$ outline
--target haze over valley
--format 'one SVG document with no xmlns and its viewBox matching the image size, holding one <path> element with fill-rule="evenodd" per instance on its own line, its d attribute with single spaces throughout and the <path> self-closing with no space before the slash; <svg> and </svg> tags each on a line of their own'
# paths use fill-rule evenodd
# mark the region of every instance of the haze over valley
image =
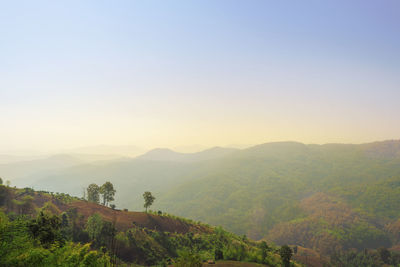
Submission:
<svg viewBox="0 0 400 267">
<path fill-rule="evenodd" d="M 347 0 L 306 2 L 221 0 L 183 1 L 179 0 L 61 1 L 6 1 L 0 5 L 1 40 L 0 45 L 0 266 L 11 267 L 157 266 L 198 267 L 212 265 L 219 267 L 325 267 L 400 267 L 400 48 L 400 2 L 396 0 Z"/>
<path fill-rule="evenodd" d="M 321 238 L 330 242 L 329 248 L 319 248 L 330 250 L 333 244 L 350 249 L 356 241 L 360 249 L 365 242 L 371 242 L 376 249 L 381 246 L 396 245 L 398 241 L 387 228 L 390 224 L 399 224 L 400 189 L 397 185 L 400 181 L 400 141 L 394 140 L 357 145 L 343 144 L 309 145 L 293 142 L 279 142 L 262 144 L 245 149 L 215 147 L 197 153 L 181 153 L 166 149 L 154 149 L 134 158 L 119 158 L 87 161 L 84 157 L 57 155 L 43 159 L 0 165 L 0 171 L 6 177 L 16 177 L 10 181 L 18 187 L 31 187 L 37 190 L 68 193 L 74 196 L 83 197 L 87 186 L 92 183 L 113 182 L 118 193 L 115 199 L 117 207 L 138 210 L 142 208 L 141 192 L 150 191 L 157 195 L 158 200 L 153 208 L 216 225 L 220 225 L 240 235 L 244 234 L 256 240 L 266 238 L 278 243 L 303 243 L 312 248 L 316 247 Z M 353 240 L 337 240 L 337 235 L 318 236 L 321 230 L 333 231 L 338 225 L 349 231 L 354 227 L 367 227 L 371 232 L 372 237 L 363 232 Z M 306 233 L 287 233 L 285 228 L 300 227 L 308 224 L 314 225 L 305 241 L 302 236 Z M 332 225 L 321 224 L 318 220 L 324 218 L 330 222 L 332 216 L 336 218 Z M 348 212 L 352 213 L 353 218 L 348 218 Z"/>
</svg>

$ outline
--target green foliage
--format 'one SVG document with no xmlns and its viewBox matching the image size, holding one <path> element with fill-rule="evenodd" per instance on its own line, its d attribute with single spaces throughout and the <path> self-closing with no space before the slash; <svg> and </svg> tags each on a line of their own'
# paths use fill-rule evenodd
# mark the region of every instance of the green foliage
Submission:
<svg viewBox="0 0 400 267">
<path fill-rule="evenodd" d="M 280 143 L 260 145 L 234 154 L 206 167 L 194 174 L 195 179 L 189 181 L 160 196 L 159 207 L 183 216 L 207 222 L 214 225 L 221 225 L 237 234 L 244 234 L 256 240 L 266 238 L 281 244 L 286 243 L 304 245 L 331 253 L 337 248 L 374 248 L 395 245 L 387 242 L 392 235 L 384 231 L 384 225 L 400 219 L 400 156 L 397 141 L 373 144 L 359 145 L 306 145 L 295 143 Z M 308 205 L 302 205 L 302 201 L 320 192 L 335 197 L 330 206 L 314 206 L 322 211 L 317 217 Z M 327 209 L 330 217 L 322 218 L 327 222 L 323 225 L 318 220 Z M 301 224 L 302 229 L 306 230 L 307 235 L 302 235 L 295 227 Z M 331 250 L 328 243 L 333 243 Z M 276 235 L 279 227 L 280 235 Z M 345 209 L 340 205 L 345 204 Z"/>
<path fill-rule="evenodd" d="M 96 213 L 86 219 L 79 213 L 77 208 L 71 208 L 62 213 L 57 206 L 64 207 L 64 203 L 58 203 L 54 197 L 36 210 L 40 212 L 34 220 L 28 216 L 9 213 L 10 217 L 0 212 L 0 266 L 108 266 L 110 262 L 119 262 L 134 263 L 144 265 L 170 265 L 174 259 L 179 266 L 196 266 L 200 262 L 211 259 L 245 261 L 269 264 L 271 266 L 279 266 L 271 252 L 266 250 L 269 246 L 265 243 L 263 247 L 253 242 L 245 236 L 239 237 L 220 228 L 212 228 L 187 219 L 176 217 L 164 213 L 159 219 L 173 222 L 172 218 L 185 229 L 192 229 L 187 233 L 171 233 L 144 228 L 132 225 L 133 228 L 126 231 L 117 233 L 113 223 L 103 220 L 100 214 Z M 11 191 L 6 194 L 9 198 L 14 190 L 19 200 L 15 199 L 21 206 L 25 197 L 39 197 L 38 192 L 31 192 L 30 190 L 6 189 Z M 79 242 L 86 245 L 77 245 L 71 242 Z M 101 253 L 94 249 L 100 249 Z M 43 192 L 39 194 L 48 194 Z"/>
<path fill-rule="evenodd" d="M 269 248 L 266 242 L 264 241 L 262 241 L 260 245 L 261 253 L 261 261 L 262 263 L 266 263 L 267 253 Z"/>
<path fill-rule="evenodd" d="M 200 267 L 202 266 L 202 262 L 199 255 L 196 254 L 191 252 L 185 251 L 183 253 L 182 251 L 180 255 L 177 259 L 174 265 L 174 266 L 179 267 Z"/>
<path fill-rule="evenodd" d="M 94 242 L 99 242 L 100 240 L 101 231 L 103 226 L 103 221 L 100 215 L 96 213 L 94 214 L 88 218 L 88 220 L 86 224 L 86 230 L 88 233 L 90 239 L 96 241 Z"/>
<path fill-rule="evenodd" d="M 161 232 L 145 229 L 136 228 L 117 235 L 117 256 L 122 259 L 128 262 L 133 262 L 132 255 L 140 262 L 147 265 L 162 264 L 169 261 L 169 259 L 178 259 L 179 264 L 183 264 L 191 261 L 194 257 L 202 261 L 211 259 L 220 260 L 229 260 L 244 261 L 262 263 L 262 250 L 259 245 L 249 240 L 246 240 L 231 233 L 227 232 L 220 228 L 215 228 L 212 232 L 208 233 L 194 234 L 190 232 L 185 234 Z M 264 262 L 272 266 L 280 266 L 280 263 L 275 261 L 271 251 L 266 251 Z"/>
<path fill-rule="evenodd" d="M 61 230 L 64 236 L 69 240 L 71 240 L 75 242 L 80 242 L 84 243 L 89 242 L 89 237 L 87 231 L 83 230 L 82 227 L 87 224 L 86 223 L 83 216 L 79 214 L 76 208 L 70 208 L 63 214 L 61 214 L 62 218 L 62 228 Z"/>
<path fill-rule="evenodd" d="M 104 221 L 99 214 L 96 213 L 88 218 L 85 229 L 88 234 L 89 238 L 93 244 L 93 246 L 99 248 L 103 246 L 106 248 L 111 249 L 112 244 L 114 240 L 116 234 L 116 230 L 114 226 L 111 222 Z"/>
<path fill-rule="evenodd" d="M 362 266 L 369 267 L 392 266 L 400 266 L 400 253 L 391 252 L 385 248 L 381 248 L 376 251 L 370 250 L 366 250 L 359 252 L 351 251 L 334 253 L 331 257 L 331 266 L 340 266 L 357 267 Z"/>
<path fill-rule="evenodd" d="M 12 192 L 8 187 L 0 185 L 0 206 L 9 206 L 11 204 L 12 200 Z"/>
<path fill-rule="evenodd" d="M 152 193 L 147 191 L 143 194 L 144 202 L 145 200 L 144 206 L 146 210 L 146 213 L 149 206 L 150 207 L 153 203 L 155 199 L 155 198 L 152 194 Z"/>
<path fill-rule="evenodd" d="M 42 212 L 47 213 L 58 215 L 60 213 L 61 213 L 59 208 L 51 201 L 49 201 L 45 203 L 40 209 Z"/>
<path fill-rule="evenodd" d="M 28 227 L 34 238 L 40 241 L 41 245 L 46 248 L 48 248 L 56 242 L 60 245 L 64 242 L 63 241 L 60 231 L 61 225 L 61 221 L 59 217 L 55 215 L 51 215 L 40 212 L 37 218 L 31 221 Z"/>
<path fill-rule="evenodd" d="M 34 198 L 30 195 L 25 195 L 20 199 L 22 200 L 13 199 L 12 202 L 16 208 L 18 213 L 18 214 L 22 215 L 23 214 L 28 215 L 26 214 L 31 214 L 35 211 L 33 209 L 34 207 L 33 202 Z"/>
<path fill-rule="evenodd" d="M 382 246 L 387 247 L 391 244 L 389 239 L 387 235 L 382 231 L 373 226 L 366 223 L 357 223 L 352 225 L 348 228 L 344 228 L 340 237 L 344 242 L 346 248 L 356 248 L 360 250 L 366 247 L 370 248 Z"/>
<path fill-rule="evenodd" d="M 79 199 L 68 194 L 62 193 L 58 193 L 58 192 L 54 194 L 53 193 L 53 197 L 57 203 L 68 204 L 75 200 Z"/>
<path fill-rule="evenodd" d="M 101 186 L 99 191 L 103 198 L 103 205 L 107 206 L 108 203 L 114 200 L 114 196 L 116 192 L 116 191 L 114 188 L 112 183 L 108 181 Z"/>
<path fill-rule="evenodd" d="M 64 243 L 57 232 L 59 228 L 59 221 L 54 217 L 41 213 L 36 220 L 31 221 L 23 217 L 19 217 L 12 221 L 9 220 L 5 214 L 0 212 L 0 266 L 27 267 L 37 267 L 86 266 L 110 266 L 110 257 L 106 254 L 91 250 L 89 244 L 84 245 L 76 244 L 69 242 Z"/>
<path fill-rule="evenodd" d="M 87 189 L 88 201 L 90 202 L 99 203 L 100 197 L 99 198 L 100 191 L 100 187 L 96 184 L 93 183 L 89 185 Z"/>
<path fill-rule="evenodd" d="M 279 254 L 281 258 L 283 266 L 288 267 L 290 266 L 290 261 L 293 254 L 293 253 L 290 247 L 286 245 L 285 245 L 281 247 L 279 251 Z"/>
<path fill-rule="evenodd" d="M 381 179 L 380 181 L 372 183 L 366 186 L 354 186 L 347 190 L 343 193 L 352 204 L 353 205 L 370 214 L 376 215 L 377 217 L 395 219 L 400 218 L 400 209 L 398 208 L 400 204 L 400 176 L 390 177 L 391 178 Z M 351 194 L 349 194 L 348 190 L 352 190 Z"/>
</svg>

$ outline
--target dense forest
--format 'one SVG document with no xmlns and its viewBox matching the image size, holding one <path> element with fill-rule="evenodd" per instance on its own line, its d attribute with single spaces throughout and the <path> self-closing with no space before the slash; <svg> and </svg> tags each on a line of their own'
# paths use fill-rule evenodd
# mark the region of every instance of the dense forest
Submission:
<svg viewBox="0 0 400 267">
<path fill-rule="evenodd" d="M 221 159 L 215 171 L 197 179 L 187 182 L 162 196 L 161 206 L 177 214 L 223 226 L 239 234 L 245 234 L 255 239 L 265 238 L 280 244 L 290 243 L 315 249 L 325 254 L 331 254 L 339 250 L 390 247 L 398 245 L 398 228 L 400 216 L 400 141 L 393 141 L 361 145 L 305 145 L 297 143 L 274 143 L 257 146 L 234 154 L 227 158 Z"/>
</svg>

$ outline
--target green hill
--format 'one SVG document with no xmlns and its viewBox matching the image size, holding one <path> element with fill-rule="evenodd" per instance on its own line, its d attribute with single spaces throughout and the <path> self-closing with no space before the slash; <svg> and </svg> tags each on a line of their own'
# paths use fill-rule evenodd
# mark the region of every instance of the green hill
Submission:
<svg viewBox="0 0 400 267">
<path fill-rule="evenodd" d="M 113 182 L 118 192 L 115 202 L 119 208 L 142 209 L 141 193 L 148 190 L 152 191 L 158 197 L 153 209 L 159 209 L 181 216 L 223 227 L 239 235 L 246 235 L 254 240 L 265 239 L 281 244 L 289 243 L 319 250 L 323 253 L 331 253 L 337 249 L 389 247 L 399 245 L 399 240 L 393 230 L 400 217 L 400 141 L 386 141 L 359 145 L 343 144 L 311 145 L 291 142 L 268 143 L 241 150 L 226 150 L 218 148 L 201 153 L 186 154 L 173 152 L 169 150 L 157 150 L 138 158 L 108 161 L 71 166 L 61 169 L 37 172 L 25 178 L 35 180 L 34 188 L 68 193 L 81 196 L 83 188 L 92 182 L 99 183 L 109 180 Z"/>
<path fill-rule="evenodd" d="M 219 227 L 214 227 L 167 214 L 120 211 L 63 194 L 56 194 L 45 192 L 36 192 L 29 188 L 23 189 L 12 188 L 0 185 L 0 266 L 110 266 L 135 266 L 139 265 L 150 266 L 154 265 L 165 266 L 172 264 L 179 266 L 200 266 L 207 260 L 218 260 L 216 265 L 221 266 L 252 266 L 282 266 L 278 247 L 250 240 L 228 232 Z M 299 265 L 293 262 L 293 267 Z"/>
<path fill-rule="evenodd" d="M 161 207 L 180 215 L 222 226 L 238 234 L 245 234 L 255 239 L 267 238 L 281 244 L 288 243 L 301 245 L 321 250 L 328 253 L 340 248 L 372 248 L 395 245 L 397 241 L 393 241 L 391 234 L 385 231 L 385 226 L 400 218 L 400 141 L 388 141 L 377 143 L 358 145 L 307 145 L 289 142 L 264 144 L 240 151 L 219 161 L 211 172 L 165 193 L 160 199 Z M 327 248 L 324 242 L 330 244 L 331 248 Z"/>
</svg>

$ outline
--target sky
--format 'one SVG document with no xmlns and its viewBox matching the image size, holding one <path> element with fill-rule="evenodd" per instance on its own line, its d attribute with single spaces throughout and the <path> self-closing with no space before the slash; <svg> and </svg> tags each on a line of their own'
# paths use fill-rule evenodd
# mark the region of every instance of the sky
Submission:
<svg viewBox="0 0 400 267">
<path fill-rule="evenodd" d="M 400 138 L 400 2 L 396 0 L 274 1 L 217 0 L 185 1 L 160 0 L 124 1 L 0 1 L 0 151 L 23 150 L 47 151 L 99 145 L 133 145 L 141 147 L 178 147 L 239 145 L 291 140 L 307 143 L 357 143 Z"/>
</svg>

